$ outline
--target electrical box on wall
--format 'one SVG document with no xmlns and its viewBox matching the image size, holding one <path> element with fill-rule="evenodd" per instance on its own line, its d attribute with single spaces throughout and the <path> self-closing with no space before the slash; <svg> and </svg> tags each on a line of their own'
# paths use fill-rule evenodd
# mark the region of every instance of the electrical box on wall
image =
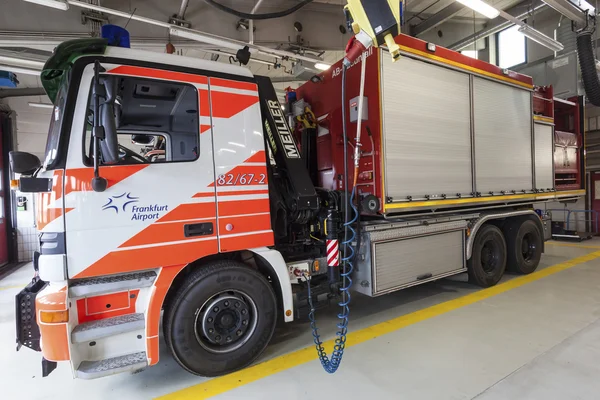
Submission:
<svg viewBox="0 0 600 400">
<path fill-rule="evenodd" d="M 18 196 L 17 199 L 17 211 L 26 211 L 27 209 L 27 201 L 28 203 L 27 197 L 23 196 Z"/>
<path fill-rule="evenodd" d="M 358 111 L 360 95 L 350 100 L 350 122 L 358 122 Z M 368 99 L 365 95 L 363 99 L 362 120 L 364 121 L 368 120 Z"/>
</svg>

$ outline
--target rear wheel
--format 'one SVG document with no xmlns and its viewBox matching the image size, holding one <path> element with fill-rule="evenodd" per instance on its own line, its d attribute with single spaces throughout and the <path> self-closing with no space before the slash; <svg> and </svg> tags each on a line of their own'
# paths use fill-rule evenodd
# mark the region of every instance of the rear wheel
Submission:
<svg viewBox="0 0 600 400">
<path fill-rule="evenodd" d="M 507 269 L 510 271 L 525 274 L 533 273 L 537 268 L 541 258 L 543 241 L 541 232 L 535 222 L 529 219 L 524 220 L 516 220 L 508 222 L 504 230 L 507 244 Z"/>
<path fill-rule="evenodd" d="M 471 258 L 468 262 L 468 269 L 469 281 L 483 287 L 490 287 L 496 285 L 500 280 L 505 272 L 506 264 L 506 244 L 501 230 L 493 225 L 484 225 L 477 233 L 473 246 L 472 254 Z"/>
<path fill-rule="evenodd" d="M 229 260 L 220 260 L 212 263 L 193 272 L 186 280 L 176 294 L 165 313 L 164 320 L 165 339 L 176 361 L 189 372 L 204 376 L 219 376 L 245 367 L 253 362 L 265 349 L 274 332 L 276 319 L 276 298 L 271 286 L 261 274 L 241 263 Z"/>
</svg>

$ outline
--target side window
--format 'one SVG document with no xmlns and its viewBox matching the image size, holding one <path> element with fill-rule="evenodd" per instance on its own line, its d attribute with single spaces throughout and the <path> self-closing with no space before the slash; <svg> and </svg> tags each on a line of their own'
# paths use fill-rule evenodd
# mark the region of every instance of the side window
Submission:
<svg viewBox="0 0 600 400">
<path fill-rule="evenodd" d="M 118 78 L 118 91 L 115 103 L 115 118 L 118 138 L 119 158 L 117 165 L 195 161 L 199 156 L 199 109 L 197 89 L 189 84 L 126 76 Z M 91 165 L 93 150 L 91 136 L 91 127 L 93 119 L 92 94 L 90 93 L 88 117 L 88 123 L 85 130 L 84 155 L 87 164 Z"/>
</svg>

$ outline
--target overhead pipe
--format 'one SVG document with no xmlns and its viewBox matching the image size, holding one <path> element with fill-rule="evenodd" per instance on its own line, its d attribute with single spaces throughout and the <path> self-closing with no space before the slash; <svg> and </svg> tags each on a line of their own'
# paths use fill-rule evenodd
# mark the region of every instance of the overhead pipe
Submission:
<svg viewBox="0 0 600 400">
<path fill-rule="evenodd" d="M 499 22 L 495 24 L 468 36 L 467 37 L 448 46 L 449 49 L 459 51 L 464 49 L 478 40 L 486 38 L 514 25 L 516 24 L 512 21 L 507 20 Z M 521 21 L 529 17 L 531 13 L 537 12 L 547 7 L 544 1 L 540 0 L 535 0 L 532 6 L 528 8 L 528 10 L 524 12 L 517 12 L 519 5 L 513 7 L 505 12 L 509 15 L 513 18 Z M 529 0 L 523 3 L 530 3 Z M 496 19 L 500 21 L 502 19 L 498 18 Z"/>
<path fill-rule="evenodd" d="M 188 6 L 189 0 L 182 0 L 182 1 L 179 12 L 178 12 L 177 16 L 178 18 L 183 20 L 185 16 L 186 11 Z"/>
<path fill-rule="evenodd" d="M 249 40 L 250 44 L 254 44 L 254 20 L 250 19 L 249 22 Z M 258 1 L 253 8 L 251 12 L 251 14 L 255 14 L 259 7 L 263 1 L 264 0 L 258 0 Z"/>
<path fill-rule="evenodd" d="M 289 58 L 303 61 L 312 62 L 320 61 L 320 59 L 299 55 L 291 52 L 273 49 L 266 47 L 248 43 L 196 30 L 180 27 L 169 23 L 117 10 L 83 2 L 78 0 L 66 0 L 68 4 L 79 7 L 103 13 L 137 21 L 169 29 L 172 33 L 175 31 L 182 32 L 195 40 L 231 49 L 236 51 L 248 46 L 251 53 L 258 53 L 276 58 Z"/>
</svg>

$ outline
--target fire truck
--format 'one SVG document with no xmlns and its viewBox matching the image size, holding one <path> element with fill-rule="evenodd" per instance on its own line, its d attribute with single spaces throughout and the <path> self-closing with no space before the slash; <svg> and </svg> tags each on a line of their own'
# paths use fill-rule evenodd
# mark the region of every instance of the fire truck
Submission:
<svg viewBox="0 0 600 400">
<path fill-rule="evenodd" d="M 341 327 L 332 358 L 327 359 L 318 334 L 314 334 L 319 355 L 334 371 L 341 361 L 353 293 L 373 297 L 465 272 L 472 283 L 486 288 L 497 284 L 507 270 L 529 275 L 538 267 L 548 223 L 534 209 L 534 204 L 584 196 L 581 101 L 554 101 L 551 88 L 534 88 L 532 79 L 404 35 L 398 35 L 396 63 L 383 49 L 370 48 L 353 63 L 341 61 L 288 95 L 288 104 L 281 104 L 268 77 L 255 76 L 244 67 L 179 56 L 112 47 L 103 39 L 79 39 L 60 44 L 45 66 L 41 79 L 54 105 L 44 160 L 23 152 L 11 152 L 11 165 L 22 192 L 35 192 L 41 246 L 34 259 L 35 279 L 17 297 L 17 343 L 41 352 L 44 377 L 60 362 L 69 363 L 75 378 L 90 379 L 153 366 L 159 362 L 159 337 L 162 324 L 166 345 L 177 362 L 190 373 L 206 376 L 222 375 L 248 366 L 260 356 L 272 337 L 277 322 L 309 317 L 314 322 L 314 310 L 339 298 Z M 570 137 L 572 167 L 557 180 L 555 154 L 564 154 L 554 137 Z"/>
</svg>

